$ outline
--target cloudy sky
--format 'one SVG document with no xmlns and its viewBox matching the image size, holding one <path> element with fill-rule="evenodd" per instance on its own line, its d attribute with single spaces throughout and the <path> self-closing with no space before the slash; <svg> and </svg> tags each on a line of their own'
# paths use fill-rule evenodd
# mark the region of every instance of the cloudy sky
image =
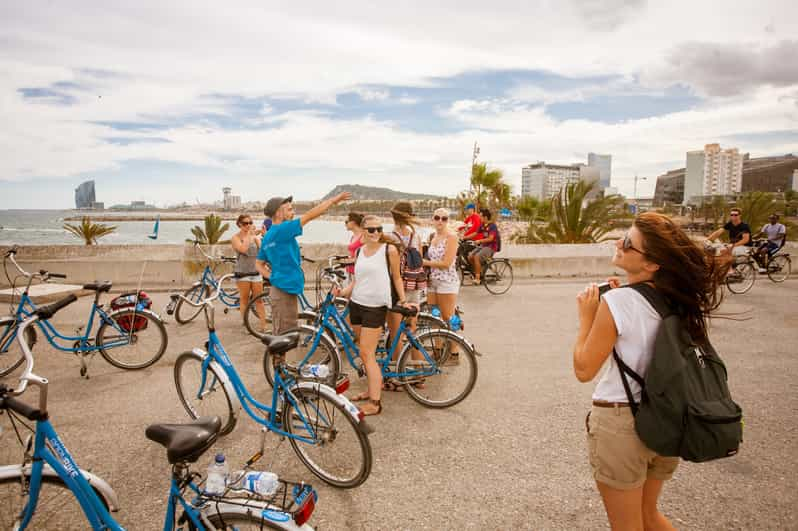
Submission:
<svg viewBox="0 0 798 531">
<path fill-rule="evenodd" d="M 0 208 L 61 208 L 73 206 L 73 188 L 87 177 L 96 180 L 98 199 L 108 204 L 140 199 L 160 205 L 218 199 L 227 184 L 246 201 L 291 193 L 299 199 L 317 199 L 336 184 L 353 183 L 451 195 L 466 188 L 474 140 L 481 146 L 480 160 L 501 169 L 519 194 L 521 166 L 534 162 L 570 163 L 585 161 L 589 151 L 613 154 L 613 185 L 631 196 L 635 174 L 649 178 L 639 183 L 639 196 L 652 195 L 656 174 L 684 165 L 685 152 L 715 141 L 760 156 L 798 152 L 798 4 L 793 0 L 681 1 L 593 0 L 341 2 L 110 2 L 59 1 L 0 2 Z"/>
</svg>

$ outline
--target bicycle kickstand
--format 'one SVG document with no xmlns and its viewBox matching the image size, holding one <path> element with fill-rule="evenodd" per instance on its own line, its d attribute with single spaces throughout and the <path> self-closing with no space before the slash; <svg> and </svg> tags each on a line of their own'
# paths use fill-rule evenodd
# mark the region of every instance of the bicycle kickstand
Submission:
<svg viewBox="0 0 798 531">
<path fill-rule="evenodd" d="M 94 357 L 95 352 L 78 351 L 77 354 L 80 360 L 80 376 L 88 380 L 90 378 L 88 373 L 89 363 Z M 87 356 L 89 359 L 87 362 Z"/>
</svg>

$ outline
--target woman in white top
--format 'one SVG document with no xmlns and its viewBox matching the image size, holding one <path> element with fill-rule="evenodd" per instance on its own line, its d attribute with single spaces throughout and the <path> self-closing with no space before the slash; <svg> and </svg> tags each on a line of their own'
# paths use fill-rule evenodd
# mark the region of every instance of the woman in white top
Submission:
<svg viewBox="0 0 798 531">
<path fill-rule="evenodd" d="M 426 258 L 422 264 L 430 269 L 427 299 L 430 306 L 435 305 L 439 307 L 443 319 L 448 323 L 455 312 L 460 284 L 459 275 L 455 266 L 458 244 L 458 235 L 449 229 L 448 224 L 450 213 L 446 208 L 439 208 L 434 211 L 432 219 L 435 231 L 432 235 Z M 457 360 L 458 352 L 451 352 L 450 356 L 452 361 Z M 455 348 L 455 344 L 451 342 L 452 348 Z"/>
<path fill-rule="evenodd" d="M 382 376 L 380 368 L 376 361 L 376 350 L 388 310 L 392 305 L 391 284 L 395 287 L 399 304 L 405 304 L 405 295 L 399 268 L 399 255 L 395 246 L 387 243 L 380 220 L 376 216 L 368 215 L 363 217 L 363 245 L 359 250 L 355 263 L 354 280 L 339 294 L 350 298 L 350 311 L 349 316 L 358 342 L 359 350 L 368 381 L 368 390 L 355 397 L 354 401 L 368 401 L 367 407 L 362 409 L 366 415 L 378 415 L 382 409 L 381 404 Z"/>
<path fill-rule="evenodd" d="M 654 342 L 661 319 L 644 297 L 632 288 L 620 287 L 619 279 L 610 279 L 611 290 L 600 297 L 596 284 L 592 284 L 576 296 L 580 325 L 573 356 L 574 373 L 581 383 L 593 380 L 609 357 L 609 362 L 594 391 L 592 407 L 587 419 L 589 460 L 612 530 L 672 530 L 672 525 L 658 510 L 657 503 L 664 481 L 670 479 L 678 464 L 678 458 L 660 456 L 646 447 L 638 437 L 618 367 L 610 355 L 614 348 L 622 360 L 644 378 L 653 354 Z M 669 217 L 654 213 L 644 213 L 637 217 L 625 237 L 617 242 L 612 263 L 626 272 L 628 284 L 647 282 L 664 295 L 674 311 L 680 315 L 693 340 L 699 345 L 708 340 L 706 318 L 720 303 L 718 280 L 721 274 L 698 246 Z M 634 399 L 639 400 L 642 389 L 629 378 Z"/>
</svg>

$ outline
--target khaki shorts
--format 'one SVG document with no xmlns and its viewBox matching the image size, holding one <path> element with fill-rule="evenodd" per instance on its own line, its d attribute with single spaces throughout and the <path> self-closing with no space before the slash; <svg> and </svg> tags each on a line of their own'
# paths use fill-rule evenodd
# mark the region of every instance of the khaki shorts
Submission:
<svg viewBox="0 0 798 531">
<path fill-rule="evenodd" d="M 297 295 L 287 293 L 272 285 L 269 290 L 272 312 L 273 334 L 279 334 L 297 326 L 298 314 L 298 299 Z"/>
<path fill-rule="evenodd" d="M 607 408 L 593 406 L 589 415 L 587 440 L 589 452 L 589 459 L 595 480 L 618 490 L 631 490 L 642 486 L 647 479 L 667 480 L 671 478 L 679 463 L 679 457 L 662 457 L 646 447 L 637 435 L 634 426 L 634 418 L 629 407 Z"/>
</svg>

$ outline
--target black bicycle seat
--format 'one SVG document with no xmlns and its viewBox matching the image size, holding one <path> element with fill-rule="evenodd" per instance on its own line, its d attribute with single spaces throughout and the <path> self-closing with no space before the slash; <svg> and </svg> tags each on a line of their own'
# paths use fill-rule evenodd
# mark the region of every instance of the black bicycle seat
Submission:
<svg viewBox="0 0 798 531">
<path fill-rule="evenodd" d="M 408 308 L 400 305 L 396 305 L 389 310 L 389 311 L 401 314 L 405 317 L 413 317 L 417 315 L 418 311 L 416 308 Z"/>
<path fill-rule="evenodd" d="M 299 332 L 293 332 L 281 335 L 265 335 L 261 340 L 271 353 L 276 354 L 281 354 L 296 347 L 299 341 Z"/>
<path fill-rule="evenodd" d="M 215 415 L 214 417 L 202 417 L 190 423 L 178 424 L 154 424 L 147 427 L 145 433 L 147 438 L 164 446 L 167 450 L 167 457 L 170 464 L 185 462 L 194 462 L 209 448 L 213 445 L 217 438 L 221 425 L 221 419 Z"/>
<path fill-rule="evenodd" d="M 96 281 L 91 283 L 85 284 L 83 285 L 83 289 L 95 291 L 102 293 L 103 292 L 107 292 L 111 289 L 112 285 L 112 281 Z"/>
</svg>

